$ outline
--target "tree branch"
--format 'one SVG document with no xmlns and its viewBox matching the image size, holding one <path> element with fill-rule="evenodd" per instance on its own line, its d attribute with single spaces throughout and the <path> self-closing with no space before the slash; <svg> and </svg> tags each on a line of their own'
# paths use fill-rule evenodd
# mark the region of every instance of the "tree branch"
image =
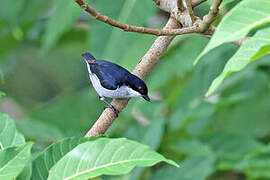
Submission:
<svg viewBox="0 0 270 180">
<path fill-rule="evenodd" d="M 192 24 L 194 22 L 195 18 L 192 7 L 191 0 L 184 0 L 186 7 L 187 10 L 192 21 Z"/>
<path fill-rule="evenodd" d="M 134 74 L 143 79 L 144 79 L 166 50 L 169 45 L 173 39 L 175 37 L 173 36 L 159 36 L 155 41 L 147 52 L 141 60 L 137 65 L 133 71 L 133 75 Z M 87 133 L 85 136 L 95 136 L 100 134 L 104 134 L 113 122 L 116 117 L 114 112 L 110 109 L 106 108 L 92 127 Z M 122 111 L 124 107 L 128 104 L 129 99 L 120 100 L 114 99 L 111 104 L 120 112 Z M 166 25 L 164 28 L 164 30 L 170 29 L 179 28 L 179 24 L 175 18 L 171 16 Z"/>
<path fill-rule="evenodd" d="M 192 7 L 195 7 L 204 2 L 208 0 L 192 0 L 191 3 Z"/>
<path fill-rule="evenodd" d="M 211 6 L 210 9 L 209 13 L 205 16 L 204 15 L 203 20 L 201 24 L 200 25 L 200 29 L 202 33 L 206 31 L 210 26 L 216 18 L 217 14 L 218 16 L 219 7 L 222 2 L 222 0 L 214 0 L 214 1 Z"/>
<path fill-rule="evenodd" d="M 178 29 L 162 29 L 162 30 L 150 28 L 134 26 L 125 24 L 112 19 L 97 12 L 92 6 L 88 5 L 82 0 L 75 0 L 76 3 L 83 9 L 91 15 L 96 19 L 101 21 L 112 26 L 119 28 L 125 31 L 137 32 L 138 33 L 150 34 L 158 36 L 168 36 L 185 34 L 192 33 L 200 33 L 200 29 L 198 26 L 194 26 Z"/>
</svg>

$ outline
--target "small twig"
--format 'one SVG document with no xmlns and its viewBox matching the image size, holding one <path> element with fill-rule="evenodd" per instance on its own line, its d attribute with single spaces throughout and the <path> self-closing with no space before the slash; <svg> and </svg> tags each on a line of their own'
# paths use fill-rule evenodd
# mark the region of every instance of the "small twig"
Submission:
<svg viewBox="0 0 270 180">
<path fill-rule="evenodd" d="M 186 8 L 192 21 L 192 24 L 194 22 L 195 18 L 192 7 L 191 0 L 184 0 L 186 5 Z"/>
<path fill-rule="evenodd" d="M 143 79 L 145 78 L 152 68 L 157 62 L 165 51 L 171 42 L 174 37 L 175 36 L 160 36 L 162 37 L 158 37 L 147 52 L 142 59 L 137 65 L 133 71 L 133 73 Z M 107 108 L 106 108 L 95 123 L 87 133 L 85 136 L 94 136 L 102 134 L 104 134 L 113 122 L 116 117 L 114 113 L 111 109 Z M 123 108 L 128 104 L 129 99 L 122 100 L 118 100 L 114 99 L 111 104 L 120 112 L 121 112 Z M 179 28 L 179 24 L 174 17 L 170 17 L 164 29 L 170 29 Z"/>
<path fill-rule="evenodd" d="M 214 1 L 211 6 L 210 9 L 209 13 L 207 15 L 203 17 L 203 21 L 200 25 L 200 29 L 202 33 L 206 31 L 216 18 L 217 15 L 219 10 L 219 7 L 222 2 L 222 0 L 214 0 Z"/>
</svg>

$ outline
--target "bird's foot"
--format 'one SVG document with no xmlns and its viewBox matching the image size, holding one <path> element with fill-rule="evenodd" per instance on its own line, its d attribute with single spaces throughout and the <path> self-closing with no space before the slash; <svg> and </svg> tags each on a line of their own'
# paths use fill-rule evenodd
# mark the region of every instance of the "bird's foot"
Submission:
<svg viewBox="0 0 270 180">
<path fill-rule="evenodd" d="M 115 107 L 110 104 L 106 106 L 105 105 L 104 109 L 109 108 L 115 113 L 116 117 L 118 117 L 119 112 Z"/>
</svg>

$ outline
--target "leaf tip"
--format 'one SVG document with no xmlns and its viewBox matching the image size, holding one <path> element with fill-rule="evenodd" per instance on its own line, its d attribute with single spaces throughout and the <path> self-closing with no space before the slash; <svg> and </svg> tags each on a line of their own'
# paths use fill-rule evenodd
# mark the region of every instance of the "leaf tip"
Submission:
<svg viewBox="0 0 270 180">
<path fill-rule="evenodd" d="M 167 160 L 166 162 L 169 164 L 174 166 L 178 168 L 181 166 L 172 160 Z"/>
</svg>

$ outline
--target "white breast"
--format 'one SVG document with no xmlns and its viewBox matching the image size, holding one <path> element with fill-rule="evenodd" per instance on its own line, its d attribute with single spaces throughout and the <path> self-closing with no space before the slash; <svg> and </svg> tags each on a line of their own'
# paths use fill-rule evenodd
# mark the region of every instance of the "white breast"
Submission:
<svg viewBox="0 0 270 180">
<path fill-rule="evenodd" d="M 111 90 L 103 88 L 97 76 L 93 73 L 91 71 L 88 63 L 87 63 L 89 74 L 90 79 L 94 88 L 99 95 L 99 96 L 103 97 L 116 98 L 126 98 L 135 97 L 139 97 L 142 95 L 136 91 L 135 91 L 131 88 L 127 86 L 122 86 L 116 89 L 117 90 Z"/>
</svg>

